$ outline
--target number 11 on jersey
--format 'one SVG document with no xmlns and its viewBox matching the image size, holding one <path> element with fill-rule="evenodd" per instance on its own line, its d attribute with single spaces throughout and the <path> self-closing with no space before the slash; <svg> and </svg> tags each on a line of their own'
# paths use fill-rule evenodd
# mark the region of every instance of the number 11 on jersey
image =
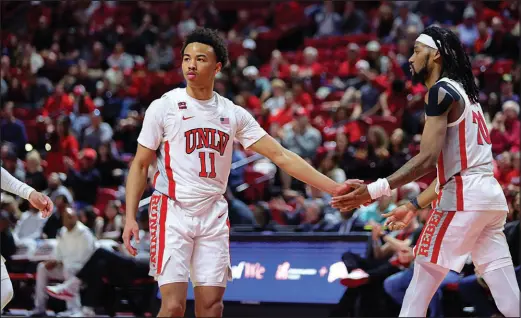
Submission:
<svg viewBox="0 0 521 318">
<path fill-rule="evenodd" d="M 215 161 L 215 153 L 212 152 L 208 153 L 204 152 L 200 152 L 199 155 L 201 166 L 199 176 L 205 178 L 215 178 L 216 176 Z M 207 170 L 206 161 L 206 155 L 208 154 L 210 161 L 210 171 L 208 174 Z"/>
</svg>

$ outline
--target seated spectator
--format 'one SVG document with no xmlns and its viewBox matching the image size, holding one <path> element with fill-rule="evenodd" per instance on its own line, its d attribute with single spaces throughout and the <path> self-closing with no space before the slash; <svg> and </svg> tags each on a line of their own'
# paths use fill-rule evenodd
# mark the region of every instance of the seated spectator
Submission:
<svg viewBox="0 0 521 318">
<path fill-rule="evenodd" d="M 494 172 L 494 176 L 498 181 L 504 188 L 508 185 L 509 181 L 507 177 L 512 171 L 512 156 L 510 152 L 506 152 L 506 151 L 496 157 L 497 167 L 495 167 Z"/>
<path fill-rule="evenodd" d="M 0 154 L 1 163 L 3 168 L 20 181 L 25 182 L 25 177 L 26 175 L 23 162 L 18 158 L 15 150 L 15 146 L 8 142 L 3 142 L 1 147 Z"/>
<path fill-rule="evenodd" d="M 96 218 L 95 227 L 95 234 L 98 239 L 109 239 L 117 241 L 120 241 L 124 225 L 122 216 L 121 203 L 116 200 L 108 202 L 103 213 L 103 217 Z"/>
<path fill-rule="evenodd" d="M 283 108 L 286 103 L 285 100 L 285 92 L 286 86 L 285 82 L 279 79 L 274 79 L 271 83 L 272 92 L 272 96 L 265 101 L 263 108 L 269 111 L 270 114 L 274 115 L 278 110 Z"/>
<path fill-rule="evenodd" d="M 74 101 L 72 97 L 64 91 L 64 87 L 63 83 L 58 83 L 55 88 L 54 93 L 48 98 L 43 107 L 42 112 L 42 116 L 45 118 L 55 118 L 61 115 L 69 115 L 73 110 L 74 105 Z"/>
<path fill-rule="evenodd" d="M 104 143 L 99 146 L 97 154 L 98 155 L 95 167 L 100 173 L 101 178 L 100 187 L 116 187 L 123 184 L 124 173 L 123 171 L 127 166 L 124 162 L 120 160 L 115 157 L 112 150 L 111 143 Z"/>
<path fill-rule="evenodd" d="M 519 116 L 520 108 L 518 103 L 513 101 L 508 101 L 503 104 L 502 109 L 505 116 L 504 123 L 505 128 L 504 133 L 509 143 L 510 151 L 515 152 L 520 151 L 520 141 L 521 127 L 521 123 L 518 117 Z"/>
<path fill-rule="evenodd" d="M 125 48 L 122 42 L 118 42 L 114 47 L 113 53 L 107 58 L 107 63 L 110 68 L 117 67 L 122 70 L 133 69 L 134 63 L 132 56 L 125 52 Z"/>
<path fill-rule="evenodd" d="M 47 180 L 44 173 L 44 170 L 41 164 L 41 158 L 39 152 L 35 150 L 33 150 L 26 155 L 26 178 L 25 182 L 36 190 L 41 192 L 47 188 Z"/>
<path fill-rule="evenodd" d="M 344 10 L 342 18 L 343 19 L 342 24 L 342 29 L 343 33 L 348 34 L 360 34 L 365 32 L 369 33 L 368 26 L 369 28 L 367 21 L 365 13 L 361 10 L 356 8 L 356 1 L 346 1 L 345 3 Z"/>
<path fill-rule="evenodd" d="M 342 283 L 348 287 L 342 298 L 334 310 L 334 316 L 340 315 L 343 316 L 350 314 L 357 317 L 377 315 L 379 311 L 383 312 L 382 307 L 383 304 L 381 299 L 376 307 L 374 303 L 370 304 L 376 297 L 385 298 L 380 296 L 384 292 L 382 283 L 390 275 L 398 272 L 409 264 L 406 260 L 400 261 L 399 256 L 400 252 L 410 246 L 412 240 L 416 233 L 419 237 L 418 222 L 411 222 L 408 227 L 397 233 L 386 233 L 382 230 L 382 226 L 373 222 L 371 231 L 373 247 L 371 256 L 367 258 L 349 251 L 342 255 L 342 259 L 348 272 L 348 277 L 342 279 Z M 358 273 L 356 276 L 349 275 L 349 272 Z"/>
<path fill-rule="evenodd" d="M 318 50 L 313 47 L 306 47 L 303 52 L 303 61 L 301 65 L 299 65 L 298 69 L 297 78 L 302 79 L 309 79 L 320 76 L 324 70 L 321 63 L 317 62 L 318 54 Z"/>
<path fill-rule="evenodd" d="M 405 164 L 411 157 L 408 150 L 408 141 L 405 137 L 405 132 L 400 128 L 396 128 L 393 132 L 390 138 L 389 149 L 388 148 L 389 154 L 389 159 L 393 172 L 397 170 Z"/>
<path fill-rule="evenodd" d="M 281 142 L 286 148 L 294 152 L 304 158 L 313 158 L 317 150 L 321 143 L 321 136 L 320 132 L 309 124 L 309 114 L 304 108 L 299 108 L 295 115 L 295 119 L 291 122 L 282 127 L 283 135 Z"/>
<path fill-rule="evenodd" d="M 42 230 L 42 239 L 55 239 L 58 235 L 59 232 L 62 227 L 63 221 L 63 217 L 62 216 L 65 212 L 68 207 L 69 209 L 73 201 L 68 201 L 67 196 L 63 195 L 58 195 L 54 201 L 55 206 L 55 210 L 51 216 L 46 219 L 45 224 Z"/>
<path fill-rule="evenodd" d="M 490 139 L 492 143 L 492 151 L 494 156 L 498 156 L 501 152 L 508 151 L 510 145 L 510 141 L 505 133 L 505 115 L 501 112 L 497 112 L 492 122 L 492 128 L 490 131 Z"/>
<path fill-rule="evenodd" d="M 96 109 L 91 114 L 91 125 L 85 128 L 82 146 L 85 148 L 89 148 L 98 149 L 101 144 L 108 143 L 112 140 L 113 134 L 112 128 L 109 123 L 103 122 L 100 111 Z"/>
<path fill-rule="evenodd" d="M 19 157 L 26 153 L 25 152 L 25 146 L 28 141 L 27 133 L 23 122 L 15 117 L 13 113 L 14 103 L 11 101 L 6 101 L 3 107 L 2 119 L 0 123 L 0 134 L 2 137 L 2 141 L 6 141 L 10 142 L 15 146 L 15 150 Z"/>
<path fill-rule="evenodd" d="M 316 13 L 314 18 L 317 30 L 315 34 L 315 37 L 331 36 L 339 34 L 341 29 L 342 20 L 342 16 L 335 11 L 334 2 L 332 1 L 324 1 L 324 5 L 320 11 Z"/>
<path fill-rule="evenodd" d="M 68 168 L 67 183 L 72 191 L 76 200 L 76 204 L 78 208 L 87 205 L 93 205 L 96 203 L 97 193 L 101 179 L 100 173 L 95 167 L 97 155 L 94 149 L 86 148 L 81 151 L 79 155 L 80 163 L 80 168 L 78 171 L 74 166 L 74 162 L 68 158 L 65 158 L 65 164 Z"/>
<path fill-rule="evenodd" d="M 56 298 L 68 301 L 79 297 L 80 286 L 84 283 L 88 284 L 81 310 L 78 310 L 74 313 L 81 316 L 94 316 L 94 309 L 100 303 L 101 299 L 100 292 L 103 288 L 104 284 L 103 278 L 107 278 L 112 286 L 118 286 L 126 289 L 130 287 L 134 279 L 143 278 L 148 278 L 150 247 L 150 235 L 148 225 L 148 214 L 146 210 L 139 212 L 139 223 L 140 227 L 139 236 L 139 244 L 135 244 L 136 248 L 136 257 L 131 257 L 122 244 L 116 251 L 100 248 L 96 249 L 94 253 L 90 255 L 86 262 L 83 266 L 74 276 L 70 276 L 64 283 L 54 286 L 47 286 L 46 290 L 49 295 Z M 139 316 L 144 315 L 143 308 L 136 308 L 141 311 L 135 314 Z"/>
<path fill-rule="evenodd" d="M 30 205 L 29 210 L 22 213 L 13 231 L 13 236 L 17 244 L 21 243 L 21 241 L 26 239 L 33 240 L 40 239 L 42 235 L 44 226 L 47 220 L 42 217 L 39 210 Z"/>
<path fill-rule="evenodd" d="M 96 110 L 93 100 L 88 93 L 83 85 L 76 85 L 73 90 L 72 99 L 73 97 L 73 110 L 70 116 L 71 116 L 72 128 L 78 137 L 82 134 L 83 130 L 91 124 L 90 114 Z"/>
<path fill-rule="evenodd" d="M 19 208 L 19 204 L 17 200 L 11 195 L 2 192 L 1 197 L 0 206 L 0 210 L 8 213 L 9 217 L 9 220 L 12 226 L 13 225 L 17 223 L 17 222 L 20 218 L 22 213 L 21 212 Z"/>
<path fill-rule="evenodd" d="M 229 206 L 228 215 L 231 225 L 256 225 L 256 223 L 254 215 L 250 208 L 244 202 L 240 200 L 235 197 L 232 191 L 228 188 L 224 195 L 224 196 L 227 201 Z"/>
<path fill-rule="evenodd" d="M 39 263 L 37 269 L 37 277 L 35 289 L 36 296 L 32 316 L 45 316 L 46 302 L 46 294 L 45 289 L 50 279 L 66 280 L 70 278 L 80 270 L 95 251 L 96 245 L 96 240 L 94 236 L 86 226 L 79 222 L 75 211 L 70 208 L 66 208 L 63 214 L 63 226 L 60 230 L 60 235 L 56 249 L 56 260 L 52 260 Z M 67 313 L 62 313 L 62 315 L 71 315 L 80 309 L 80 296 L 77 294 L 67 301 Z"/>
<path fill-rule="evenodd" d="M 49 175 L 47 182 L 48 186 L 48 188 L 42 192 L 46 195 L 51 199 L 51 201 L 55 202 L 58 196 L 62 195 L 66 197 L 68 202 L 73 202 L 73 198 L 71 193 L 70 192 L 62 183 L 62 181 L 59 174 L 55 172 L 54 172 Z"/>
<path fill-rule="evenodd" d="M 96 224 L 99 217 L 98 216 L 93 206 L 87 206 L 80 210 L 79 211 L 79 218 L 80 222 L 81 222 L 90 229 L 93 234 L 96 235 Z"/>
<path fill-rule="evenodd" d="M 318 167 L 318 171 L 327 176 L 333 180 L 338 183 L 342 183 L 346 181 L 346 177 L 345 173 L 338 165 L 338 156 L 333 152 L 328 152 L 325 156 L 321 161 Z"/>
</svg>

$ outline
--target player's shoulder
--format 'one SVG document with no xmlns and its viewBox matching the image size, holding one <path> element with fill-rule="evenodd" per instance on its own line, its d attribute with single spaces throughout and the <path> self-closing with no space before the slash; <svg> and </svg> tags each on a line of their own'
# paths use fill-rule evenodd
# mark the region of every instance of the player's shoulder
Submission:
<svg viewBox="0 0 521 318">
<path fill-rule="evenodd" d="M 169 91 L 165 93 L 159 98 L 153 100 L 147 109 L 147 112 L 162 113 L 166 112 L 169 109 L 174 109 L 170 106 L 184 94 L 184 90 L 177 88 Z"/>
<path fill-rule="evenodd" d="M 427 95 L 430 99 L 436 97 L 437 100 L 442 101 L 447 94 L 453 101 L 458 101 L 462 98 L 461 94 L 458 89 L 459 89 L 460 84 L 445 77 L 439 80 L 428 90 Z"/>
</svg>

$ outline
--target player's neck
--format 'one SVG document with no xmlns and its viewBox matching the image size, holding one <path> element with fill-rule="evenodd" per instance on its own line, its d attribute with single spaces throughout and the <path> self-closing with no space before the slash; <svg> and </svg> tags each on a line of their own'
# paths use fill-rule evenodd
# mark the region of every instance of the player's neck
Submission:
<svg viewBox="0 0 521 318">
<path fill-rule="evenodd" d="M 208 87 L 193 87 L 189 85 L 188 85 L 186 89 L 187 94 L 191 97 L 198 100 L 208 100 L 212 98 L 213 94 L 213 85 Z"/>
<path fill-rule="evenodd" d="M 426 87 L 429 89 L 440 79 L 442 71 L 440 67 L 435 66 L 431 73 L 429 77 L 425 82 Z"/>
</svg>

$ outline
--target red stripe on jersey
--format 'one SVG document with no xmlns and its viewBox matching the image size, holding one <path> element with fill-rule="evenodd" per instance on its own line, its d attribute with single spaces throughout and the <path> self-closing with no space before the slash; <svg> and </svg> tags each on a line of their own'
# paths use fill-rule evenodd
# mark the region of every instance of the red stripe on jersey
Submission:
<svg viewBox="0 0 521 318">
<path fill-rule="evenodd" d="M 446 183 L 444 167 L 443 155 L 443 151 L 441 151 L 438 158 L 438 180 L 441 190 L 441 186 L 442 186 Z"/>
<path fill-rule="evenodd" d="M 466 134 L 466 128 L 465 119 L 463 119 L 463 121 L 458 125 L 459 131 L 459 147 L 461 163 L 461 170 L 466 170 L 468 166 L 466 150 L 466 137 L 465 132 Z"/>
<path fill-rule="evenodd" d="M 159 219 L 159 225 L 158 244 L 157 249 L 158 247 L 157 270 L 157 275 L 161 274 L 162 270 L 163 259 L 165 247 L 165 232 L 167 212 L 168 197 L 164 195 L 161 195 L 161 205 Z"/>
<path fill-rule="evenodd" d="M 160 170 L 156 171 L 155 176 L 154 174 L 152 186 L 155 188 L 158 176 L 160 175 L 159 171 Z"/>
<path fill-rule="evenodd" d="M 447 215 L 442 225 L 437 234 L 432 254 L 431 258 L 431 262 L 433 263 L 437 263 L 438 258 L 442 241 L 450 223 L 454 217 L 455 216 L 455 212 L 447 212 Z"/>
<path fill-rule="evenodd" d="M 456 175 L 455 177 L 454 175 L 456 186 L 456 198 L 457 202 L 456 203 L 456 207 L 457 211 L 463 211 L 464 209 L 464 204 L 463 189 L 463 185 L 462 178 L 460 175 Z"/>
<path fill-rule="evenodd" d="M 171 199 L 175 200 L 175 183 L 173 173 L 171 166 L 170 150 L 170 146 L 168 141 L 166 141 L 165 144 L 165 168 L 168 179 L 168 195 Z"/>
</svg>

